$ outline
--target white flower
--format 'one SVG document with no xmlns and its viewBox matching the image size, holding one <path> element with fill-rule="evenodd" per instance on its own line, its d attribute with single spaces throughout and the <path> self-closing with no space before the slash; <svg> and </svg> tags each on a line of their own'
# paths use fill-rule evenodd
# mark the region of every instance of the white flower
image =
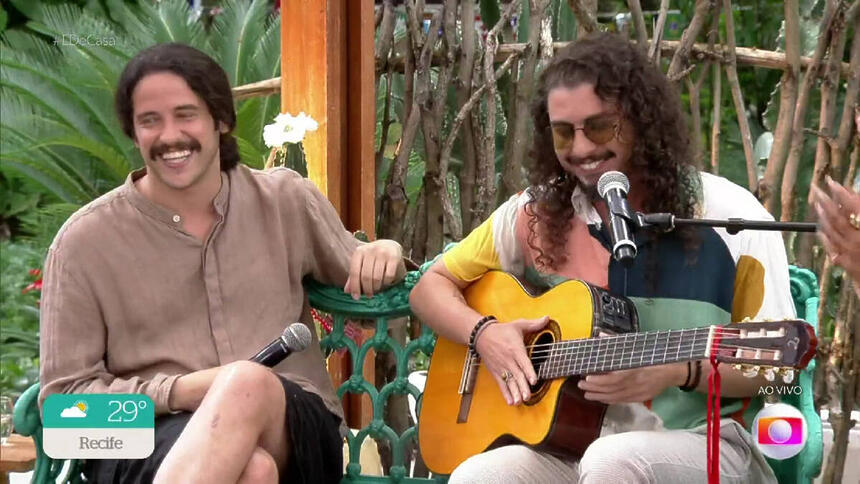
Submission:
<svg viewBox="0 0 860 484">
<path fill-rule="evenodd" d="M 298 143 L 302 141 L 307 131 L 314 131 L 318 129 L 318 123 L 302 111 L 298 116 L 293 116 L 288 113 L 281 113 L 276 116 L 273 123 L 265 126 L 263 130 L 263 136 L 265 144 L 269 147 L 281 147 L 288 143 Z"/>
</svg>

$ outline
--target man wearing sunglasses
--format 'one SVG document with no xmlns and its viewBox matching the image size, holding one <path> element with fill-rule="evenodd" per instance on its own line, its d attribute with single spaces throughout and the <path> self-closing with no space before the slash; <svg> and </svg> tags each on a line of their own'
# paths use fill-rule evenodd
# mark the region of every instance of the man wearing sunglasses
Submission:
<svg viewBox="0 0 860 484">
<path fill-rule="evenodd" d="M 678 92 L 637 46 L 620 36 L 598 32 L 560 50 L 540 76 L 532 111 L 535 130 L 529 169 L 529 188 L 501 205 L 492 216 L 434 264 L 411 293 L 411 303 L 416 314 L 446 338 L 467 345 L 477 322 L 487 318 L 465 304 L 461 291 L 489 270 L 505 270 L 535 289 L 546 289 L 567 279 L 580 279 L 635 300 L 640 318 L 640 331 L 692 328 L 751 318 L 793 317 L 786 258 L 779 233 L 743 232 L 735 237 L 711 228 L 685 228 L 666 233 L 635 233 L 639 254 L 629 268 L 610 258 L 607 205 L 595 193 L 600 175 L 613 170 L 625 173 L 630 181 L 629 201 L 634 210 L 646 213 L 669 212 L 681 217 L 773 219 L 750 193 L 725 179 L 696 171 L 692 164 L 691 143 Z M 588 376 L 578 383 L 586 398 L 609 404 L 601 435 L 579 461 L 518 445 L 503 446 L 470 458 L 455 470 L 450 482 L 703 482 L 707 479 L 706 427 L 707 362 L 662 365 Z M 720 369 L 722 383 L 721 476 L 724 482 L 775 482 L 775 477 L 746 430 L 763 403 L 754 397 L 765 380 L 747 378 L 724 364 Z M 484 325 L 476 334 L 476 349 L 509 405 L 519 405 L 529 398 L 536 376 L 523 344 L 524 335 L 545 326 L 547 318 Z"/>
</svg>

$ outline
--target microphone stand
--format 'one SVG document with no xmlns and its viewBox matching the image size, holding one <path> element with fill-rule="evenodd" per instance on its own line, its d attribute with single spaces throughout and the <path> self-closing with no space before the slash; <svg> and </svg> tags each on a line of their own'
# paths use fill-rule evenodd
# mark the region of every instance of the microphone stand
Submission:
<svg viewBox="0 0 860 484">
<path fill-rule="evenodd" d="M 740 218 L 718 219 L 692 219 L 676 218 L 673 214 L 665 213 L 643 214 L 636 211 L 634 225 L 638 228 L 658 229 L 668 232 L 679 226 L 697 226 L 720 227 L 725 228 L 728 233 L 734 235 L 743 230 L 787 231 L 796 232 L 816 232 L 818 224 L 802 222 L 785 222 L 754 220 L 748 220 Z"/>
</svg>

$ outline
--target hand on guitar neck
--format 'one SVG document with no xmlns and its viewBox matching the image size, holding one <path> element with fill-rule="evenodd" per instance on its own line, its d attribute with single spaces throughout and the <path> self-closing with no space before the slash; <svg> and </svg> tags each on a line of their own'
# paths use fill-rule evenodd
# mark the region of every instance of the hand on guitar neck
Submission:
<svg viewBox="0 0 860 484">
<path fill-rule="evenodd" d="M 578 386 L 584 393 L 586 399 L 598 401 L 608 404 L 645 402 L 652 399 L 670 387 L 683 385 L 687 378 L 687 363 L 673 363 L 669 364 L 615 371 L 602 374 L 592 374 L 579 381 Z"/>
<path fill-rule="evenodd" d="M 508 405 L 517 405 L 529 399 L 531 395 L 529 386 L 537 383 L 537 376 L 525 349 L 524 340 L 526 335 L 542 329 L 549 322 L 549 316 L 533 320 L 520 319 L 506 324 L 491 324 L 482 331 L 476 343 L 476 349 L 483 363 L 494 377 Z"/>
</svg>

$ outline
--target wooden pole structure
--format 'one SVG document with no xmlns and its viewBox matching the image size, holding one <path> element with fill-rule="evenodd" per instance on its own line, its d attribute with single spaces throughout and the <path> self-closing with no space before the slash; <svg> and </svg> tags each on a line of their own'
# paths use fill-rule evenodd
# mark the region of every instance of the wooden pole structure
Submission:
<svg viewBox="0 0 860 484">
<path fill-rule="evenodd" d="M 303 111 L 319 122 L 319 130 L 307 134 L 304 143 L 309 177 L 334 205 L 348 230 L 363 230 L 371 239 L 375 239 L 375 161 L 374 152 L 375 112 L 374 45 L 374 0 L 281 0 L 281 112 L 298 113 Z M 348 426 L 358 428 L 367 424 L 373 416 L 369 398 L 354 395 L 344 399 L 344 410 Z M 329 372 L 336 387 L 352 374 L 352 366 L 349 354 L 331 356 L 328 361 Z M 373 384 L 375 380 L 375 351 L 369 351 L 364 364 L 364 378 Z"/>
<path fill-rule="evenodd" d="M 281 111 L 296 114 L 303 111 L 319 122 L 319 130 L 307 134 L 304 144 L 308 165 L 308 176 L 329 199 L 337 210 L 348 229 L 365 231 L 372 239 L 375 235 L 375 173 L 373 144 L 375 125 L 374 51 L 374 13 L 372 0 L 281 0 L 281 47 L 282 65 L 281 88 Z"/>
</svg>

